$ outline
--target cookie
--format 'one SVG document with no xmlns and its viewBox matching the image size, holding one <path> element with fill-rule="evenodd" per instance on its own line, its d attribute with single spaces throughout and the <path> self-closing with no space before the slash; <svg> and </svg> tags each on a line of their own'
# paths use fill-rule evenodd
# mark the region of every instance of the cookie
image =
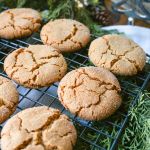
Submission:
<svg viewBox="0 0 150 150">
<path fill-rule="evenodd" d="M 59 53 L 56 49 L 49 46 L 43 45 L 30 45 L 29 47 L 25 48 L 20 48 L 14 51 L 7 56 L 4 62 L 4 69 L 8 76 L 18 83 L 19 84 L 29 88 L 38 88 L 46 86 L 50 86 L 51 84 L 60 80 L 65 74 L 67 70 L 67 65 L 65 60 L 62 54 Z"/>
<path fill-rule="evenodd" d="M 51 45 L 51 46 L 61 50 L 63 52 L 73 52 L 78 50 L 86 46 L 90 39 L 90 32 L 88 28 L 86 26 L 79 22 L 74 20 L 68 19 L 59 19 L 49 22 L 44 26 L 43 27 L 40 34 L 41 36 L 41 40 L 42 40 L 44 44 Z"/>
<path fill-rule="evenodd" d="M 16 109 L 16 107 L 18 103 L 19 99 L 19 95 L 14 84 L 8 79 L 4 77 L 0 76 L 0 124 L 2 123 L 12 115 Z"/>
<path fill-rule="evenodd" d="M 25 37 L 30 35 L 34 32 L 38 31 L 38 30 L 41 25 L 41 17 L 39 13 L 35 10 L 28 8 L 17 8 L 13 9 L 9 9 L 5 11 L 3 11 L 0 15 L 0 38 L 11 39 L 20 38 Z"/>
<path fill-rule="evenodd" d="M 136 74 L 143 69 L 144 66 L 146 61 L 146 55 L 143 49 L 137 44 L 131 40 L 123 36 L 119 35 L 111 34 L 113 35 L 107 35 L 98 38 L 93 41 L 92 42 L 89 49 L 89 57 L 92 63 L 97 66 L 103 67 L 107 69 L 116 74 L 121 75 L 126 75 L 124 76 L 130 75 L 134 75 Z"/>
<path fill-rule="evenodd" d="M 88 120 L 101 120 L 106 118 L 112 114 L 118 109 L 121 104 L 121 97 L 119 96 L 119 92 L 121 91 L 119 83 L 117 79 L 112 73 L 105 69 L 98 67 L 82 67 L 80 68 L 72 71 L 67 74 L 66 75 L 60 82 L 58 89 L 58 95 L 59 99 L 66 109 L 67 109 L 72 113 L 80 117 L 81 118 Z"/>
<path fill-rule="evenodd" d="M 72 150 L 77 138 L 77 134 L 75 128 L 66 115 L 62 115 L 58 110 L 44 106 L 41 106 L 37 107 L 29 108 L 20 112 L 7 121 L 7 122 L 3 128 L 1 134 L 1 149 L 4 150 L 17 150 L 21 149 L 26 150 L 56 150 Z"/>
</svg>

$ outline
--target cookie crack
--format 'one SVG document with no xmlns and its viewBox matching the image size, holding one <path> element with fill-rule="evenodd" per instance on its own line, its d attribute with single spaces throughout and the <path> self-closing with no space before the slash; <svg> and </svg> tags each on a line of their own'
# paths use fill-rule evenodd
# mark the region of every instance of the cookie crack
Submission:
<svg viewBox="0 0 150 150">
<path fill-rule="evenodd" d="M 55 58 L 59 58 L 60 56 L 60 54 L 56 54 L 52 55 L 44 57 L 40 57 L 40 59 L 48 59 Z"/>
<path fill-rule="evenodd" d="M 20 122 L 19 129 L 21 132 L 22 126 L 22 121 L 21 116 L 20 118 L 17 114 L 16 116 L 19 120 Z M 27 132 L 28 132 L 28 131 L 27 130 Z"/>
<path fill-rule="evenodd" d="M 135 60 L 131 60 L 131 59 L 125 57 L 125 59 L 135 66 L 136 70 L 141 70 L 141 69 L 137 64 Z"/>
<path fill-rule="evenodd" d="M 25 49 L 21 48 L 19 50 L 18 48 L 18 52 L 17 50 L 15 57 L 14 55 L 15 59 L 15 64 L 10 68 L 14 69 L 12 68 L 16 67 L 17 61 L 19 55 L 25 51 L 23 50 Z M 8 67 L 10 66 L 6 67 L 7 70 Z"/>
<path fill-rule="evenodd" d="M 61 138 L 64 138 L 70 135 L 71 134 L 73 133 L 70 131 L 67 132 L 62 135 L 60 135 L 58 131 L 54 131 L 56 132 L 52 132 Z"/>
<path fill-rule="evenodd" d="M 29 131 L 28 129 L 23 127 L 23 122 L 21 117 L 17 116 L 17 117 L 20 121 L 20 130 L 24 129 L 25 130 L 29 133 L 38 132 L 43 130 L 47 128 L 47 127 L 51 127 L 56 120 L 59 119 L 60 115 L 59 113 L 55 113 L 53 116 L 49 116 L 46 121 L 43 125 L 44 126 L 39 127 L 38 129 Z"/>
<path fill-rule="evenodd" d="M 32 29 L 31 29 L 28 27 L 24 28 L 26 27 L 19 26 L 15 26 L 21 29 L 20 34 L 22 31 L 23 30 L 29 30 L 32 34 Z"/>
<path fill-rule="evenodd" d="M 8 83 L 10 81 L 6 80 L 5 82 L 2 80 L 0 82 L 0 86 L 4 84 L 5 83 Z"/>
<path fill-rule="evenodd" d="M 4 106 L 5 105 L 3 99 L 4 98 L 0 98 L 0 107 Z"/>
<path fill-rule="evenodd" d="M 7 24 L 9 25 L 5 25 L 4 27 L 0 28 L 0 30 L 2 30 L 8 27 L 12 26 L 13 27 L 11 24 Z"/>
<path fill-rule="evenodd" d="M 37 63 L 37 62 L 32 52 L 31 52 L 33 60 L 36 64 L 36 66 L 31 69 L 31 72 L 35 72 L 34 71 L 39 69 L 39 68 L 45 64 L 51 63 L 46 61 L 45 62 L 39 63 Z M 50 61 L 51 58 L 60 58 L 60 55 L 51 55 L 53 56 L 42 57 L 39 59 L 48 60 Z M 57 66 L 55 65 L 60 66 L 56 64 L 52 64 L 50 65 L 54 65 Z M 29 51 L 28 50 L 28 52 L 29 52 Z"/>
<path fill-rule="evenodd" d="M 5 70 L 5 73 L 7 69 L 9 69 L 10 68 L 11 70 L 13 70 L 11 73 L 10 76 L 12 78 L 13 74 L 19 69 L 18 67 L 22 67 L 22 66 L 17 66 L 17 59 L 18 59 L 18 57 L 20 54 L 23 53 L 23 48 L 18 49 L 17 53 L 16 53 L 16 55 L 14 56 L 15 57 L 15 62 L 14 65 L 10 67 L 10 66 L 7 66 L 4 69 Z M 15 67 L 16 67 L 16 68 Z M 14 68 L 15 68 L 15 69 Z M 13 69 L 14 69 L 14 70 Z"/>
<path fill-rule="evenodd" d="M 4 99 L 0 97 L 0 107 L 5 106 L 11 113 L 13 108 L 16 104 L 17 106 L 17 102 L 9 101 L 11 104 L 11 106 L 7 105 L 7 104 L 4 100 Z"/>
<path fill-rule="evenodd" d="M 14 14 L 9 11 L 5 12 L 10 15 L 10 19 L 12 22 L 13 23 L 9 22 L 7 22 L 9 23 L 2 28 L 0 28 L 0 30 L 2 30 L 6 28 L 11 26 L 14 30 L 16 30 L 14 16 Z M 15 34 L 14 35 L 15 37 Z"/>
<path fill-rule="evenodd" d="M 108 39 L 104 37 L 102 37 L 103 40 L 105 40 L 106 43 L 108 47 L 108 49 L 107 50 L 110 51 L 111 55 L 117 56 L 116 57 L 122 57 L 122 56 L 125 56 L 127 53 L 129 53 L 135 50 L 136 47 L 138 47 L 138 46 L 132 46 L 131 41 L 129 41 L 130 45 L 132 47 L 130 51 L 126 51 L 121 55 L 116 54 L 116 51 L 114 52 L 114 49 L 111 48 L 111 45 L 109 43 Z M 113 52 L 114 52 L 114 53 Z"/>
<path fill-rule="evenodd" d="M 99 96 L 99 100 L 95 103 L 91 103 L 87 106 L 85 107 L 80 105 L 79 109 L 77 110 L 76 110 L 75 114 L 78 115 L 82 109 L 89 108 L 94 105 L 99 105 L 101 101 L 100 98 L 100 97 L 104 95 L 106 91 L 109 91 L 114 90 L 118 92 L 120 91 L 120 89 L 114 85 L 110 83 L 107 83 L 98 79 L 94 77 L 91 77 L 88 73 L 87 74 L 83 68 L 81 72 L 79 72 L 79 76 L 76 78 L 75 79 L 74 84 L 70 86 L 60 86 L 61 91 L 59 96 L 61 101 L 65 107 L 65 108 L 70 109 L 65 105 L 64 100 L 64 93 L 66 89 L 67 91 L 70 87 L 72 89 L 74 93 L 73 92 L 75 99 L 77 96 L 76 91 L 79 86 L 83 85 L 84 92 L 86 91 L 93 92 L 97 95 Z M 89 78 L 90 79 L 95 80 L 101 83 L 99 83 L 99 87 L 100 89 L 103 85 L 104 86 L 104 90 L 103 92 L 99 92 L 95 90 L 91 89 L 88 89 L 86 85 L 84 85 L 84 78 L 82 79 L 80 83 L 76 84 L 78 79 L 80 80 L 80 76 L 83 74 Z"/>
<path fill-rule="evenodd" d="M 15 30 L 15 24 L 14 26 L 15 21 L 14 18 L 14 14 L 9 11 L 7 11 L 7 14 L 9 14 L 12 22 L 12 25 L 10 22 L 10 24 Z"/>
<path fill-rule="evenodd" d="M 129 41 L 131 48 L 131 50 L 129 51 L 124 52 L 124 54 L 120 55 L 118 55 L 115 53 L 112 52 L 115 50 L 111 49 L 111 47 L 108 40 L 104 37 L 102 37 L 103 41 L 104 39 L 108 47 L 107 51 L 103 54 L 106 54 L 109 50 L 112 56 L 113 55 L 117 57 L 117 59 L 113 59 L 110 63 L 112 72 L 114 70 L 112 69 L 115 64 L 120 60 L 122 60 L 122 58 L 123 58 L 127 60 L 131 63 L 134 64 L 134 65 L 136 69 L 137 70 L 141 70 L 138 65 L 137 66 L 135 59 L 134 61 L 127 58 L 126 58 L 126 54 L 127 54 L 135 50 L 136 47 L 137 49 L 138 45 L 136 45 L 132 46 L 130 39 Z M 102 63 L 104 64 L 107 62 Z M 102 56 L 101 59 L 103 56 L 102 54 Z"/>
<path fill-rule="evenodd" d="M 108 91 L 106 90 L 101 94 L 99 94 L 99 100 L 95 103 L 94 104 L 92 103 L 85 107 L 84 106 L 80 106 L 79 111 L 78 109 L 75 113 L 76 115 L 80 115 L 79 114 L 82 110 L 83 109 L 90 108 L 90 107 L 99 105 L 101 102 L 101 95 L 102 97 L 105 93 L 106 92 Z"/>
<path fill-rule="evenodd" d="M 66 87 L 68 89 L 71 88 L 73 90 L 74 94 L 75 97 L 76 95 L 76 88 L 82 85 L 84 81 L 82 80 L 80 83 L 76 84 L 77 80 L 77 78 L 75 78 L 75 82 L 74 85 L 69 86 L 65 87 L 67 86 L 60 86 L 61 91 L 60 96 L 61 101 L 63 102 L 64 91 Z"/>
<path fill-rule="evenodd" d="M 74 113 L 78 115 L 82 109 L 89 108 L 92 106 L 95 106 L 100 104 L 101 100 L 100 96 L 101 97 L 102 95 L 103 97 L 105 93 L 109 90 L 109 91 L 114 90 L 116 91 L 117 90 L 115 86 L 113 84 L 110 89 L 109 87 L 108 89 L 107 85 L 111 85 L 112 84 L 107 84 L 103 83 L 105 84 L 100 84 L 100 88 L 102 86 L 106 86 L 104 88 L 106 89 L 101 93 L 99 93 L 94 90 L 90 90 L 85 87 L 85 91 L 86 89 L 87 91 L 96 93 L 99 97 L 99 100 L 95 103 L 92 103 L 85 107 L 83 106 L 80 107 L 78 111 L 77 109 L 77 112 Z"/>
<path fill-rule="evenodd" d="M 33 133 L 33 137 L 32 144 L 35 145 L 42 145 L 45 149 L 45 146 L 42 138 L 43 136 L 42 131 L 37 131 L 39 132 L 31 132 L 32 135 Z"/>
<path fill-rule="evenodd" d="M 50 62 L 45 62 L 38 64 L 29 71 L 33 73 L 36 71 L 38 71 L 35 75 L 34 73 L 34 76 L 23 83 L 24 84 L 29 84 L 33 86 L 37 86 L 40 85 L 35 83 L 39 74 L 39 72 L 38 69 L 42 66 L 49 63 Z M 50 64 L 53 65 L 54 65 L 58 67 L 60 65 L 54 64 Z M 49 85 L 49 84 L 50 83 L 46 84 Z M 26 69 L 26 68 L 25 67 L 25 69 Z"/>
<path fill-rule="evenodd" d="M 107 43 L 105 44 L 109 47 L 108 48 L 104 54 L 103 54 L 101 58 L 103 57 L 103 55 L 108 53 L 109 50 L 110 52 L 110 54 L 116 56 L 117 58 L 112 60 L 110 63 L 111 68 L 112 70 L 112 67 L 121 59 L 119 57 L 123 55 L 115 55 L 117 54 L 112 52 L 114 51 L 111 47 L 111 45 L 110 45 L 108 40 L 104 37 L 101 38 Z M 104 64 L 107 62 L 105 61 L 103 64 Z"/>
<path fill-rule="evenodd" d="M 34 58 L 34 53 L 32 51 L 28 50 L 24 50 L 24 52 L 29 52 L 27 53 L 31 54 L 32 59 L 35 64 L 37 65 L 38 64 L 35 57 Z"/>
<path fill-rule="evenodd" d="M 26 19 L 30 21 L 32 21 L 30 22 L 34 25 L 36 23 L 40 24 L 41 20 L 42 19 L 35 19 L 31 17 L 22 17 L 22 19 Z"/>
<path fill-rule="evenodd" d="M 20 48 L 17 52 L 15 56 L 15 63 L 12 67 L 11 65 L 11 70 L 12 70 L 10 74 L 11 79 L 17 71 L 22 68 L 23 68 L 29 71 L 30 72 L 34 73 L 36 71 L 42 66 L 46 64 L 51 63 L 49 62 L 51 58 L 59 58 L 61 57 L 59 53 L 57 54 L 50 55 L 50 56 L 43 57 L 39 58 L 46 61 L 45 62 L 39 63 L 37 61 L 35 57 L 34 58 L 34 53 L 30 50 L 26 50 L 22 48 Z M 18 57 L 21 53 L 25 52 L 26 52 L 30 54 L 34 63 L 35 63 L 35 66 L 32 67 L 32 69 L 29 69 L 25 67 L 22 65 L 18 66 L 17 63 Z M 33 81 L 35 82 L 39 73 L 40 72 L 36 73 L 37 74 L 33 75 L 33 77 L 28 79 L 28 80 L 24 82 L 24 84 L 31 83 Z M 8 65 L 5 69 L 5 71 L 9 68 L 10 68 Z M 59 65 L 55 64 L 50 64 L 53 65 L 61 67 Z M 37 86 L 39 85 L 34 83 L 33 85 Z M 17 80 L 20 82 L 19 80 L 21 79 L 18 78 Z M 58 75 L 61 76 L 61 74 Z M 64 65 L 63 63 L 62 66 Z M 60 72 L 60 69 L 59 70 Z"/>
<path fill-rule="evenodd" d="M 27 140 L 25 140 L 22 144 L 18 145 L 15 149 L 14 147 L 14 150 L 19 150 L 24 149 L 32 142 L 32 138 L 31 138 Z"/>
<path fill-rule="evenodd" d="M 39 70 L 37 73 L 38 74 L 36 74 L 30 79 L 23 83 L 26 84 L 30 84 L 32 86 L 36 86 L 40 85 L 35 83 L 36 81 L 39 74 Z M 33 84 L 32 80 L 33 81 L 35 82 Z M 36 70 L 36 69 L 35 68 L 35 70 Z M 32 82 L 32 85 L 31 83 Z"/>
<path fill-rule="evenodd" d="M 44 39 L 46 45 L 46 43 L 50 45 L 51 45 L 53 44 L 46 42 L 48 41 L 48 35 L 44 34 L 41 34 L 41 37 L 45 37 L 45 41 Z"/>
<path fill-rule="evenodd" d="M 120 91 L 120 89 L 114 85 L 110 83 L 106 83 L 106 82 L 100 80 L 100 79 L 93 77 L 92 77 L 87 73 L 86 73 L 85 69 L 82 69 L 83 73 L 84 74 L 88 76 L 88 78 L 94 80 L 99 81 L 101 85 L 112 85 L 115 89 L 116 91 Z"/>
<path fill-rule="evenodd" d="M 84 47 L 83 46 L 82 43 L 77 41 L 73 40 L 73 37 L 76 36 L 77 31 L 78 33 L 78 28 L 75 23 L 74 25 L 73 23 L 73 29 L 69 35 L 64 38 L 64 39 L 59 42 L 54 41 L 49 44 L 51 45 L 56 44 L 61 45 L 68 40 L 72 41 L 74 44 L 79 44 L 80 48 Z M 47 44 L 48 38 L 49 37 L 45 34 L 41 36 L 45 36 L 46 38 L 46 40 L 45 40 Z"/>
<path fill-rule="evenodd" d="M 79 44 L 80 48 L 84 47 L 83 46 L 81 42 L 77 41 L 75 41 L 71 38 L 70 40 L 75 44 Z"/>
<path fill-rule="evenodd" d="M 69 40 L 74 36 L 75 36 L 78 30 L 77 26 L 74 24 L 73 25 L 73 30 L 67 37 L 66 36 L 64 40 L 63 40 L 59 43 L 57 44 L 62 44 L 66 41 Z"/>
<path fill-rule="evenodd" d="M 76 24 L 73 24 L 74 29 L 72 33 L 72 36 L 70 38 L 71 41 L 76 44 L 79 44 L 80 48 L 84 47 L 83 46 L 81 42 L 73 40 L 73 37 L 75 37 L 78 31 L 78 26 L 77 28 Z"/>
<path fill-rule="evenodd" d="M 38 129 L 29 131 L 28 129 L 23 127 L 23 123 L 22 118 L 17 115 L 17 117 L 20 121 L 19 130 L 22 131 L 20 130 L 24 130 L 30 135 L 32 135 L 31 138 L 30 138 L 26 140 L 15 148 L 15 150 L 18 150 L 26 148 L 26 147 L 31 144 L 38 145 L 42 145 L 46 150 L 43 140 L 43 131 L 48 128 L 50 129 L 53 125 L 55 121 L 57 121 L 58 118 L 59 120 L 60 114 L 58 113 L 56 113 L 52 116 L 50 116 L 48 117 L 46 122 L 39 128 Z M 64 136 L 68 136 L 66 135 L 68 134 L 64 135 Z"/>
<path fill-rule="evenodd" d="M 77 80 L 80 78 L 75 78 L 75 82 L 74 85 L 69 86 L 66 88 L 70 88 L 73 89 L 78 87 L 83 84 L 84 81 L 83 78 L 81 82 L 77 84 Z"/>
<path fill-rule="evenodd" d="M 121 59 L 114 59 L 110 62 L 111 68 L 112 70 L 113 66 Z"/>
<path fill-rule="evenodd" d="M 19 67 L 18 66 L 16 67 L 11 68 L 12 70 L 11 74 L 10 72 L 10 76 L 12 79 L 14 75 L 19 69 L 19 68 L 23 68 L 21 66 Z M 5 70 L 6 70 L 6 69 L 5 68 Z"/>
<path fill-rule="evenodd" d="M 63 39 L 59 42 L 54 41 L 48 44 L 52 45 L 55 44 L 61 45 L 68 40 L 71 40 L 72 37 L 75 36 L 78 30 L 77 26 L 74 24 L 73 25 L 73 29 L 70 34 L 69 34 Z M 48 35 L 44 34 L 45 35 L 41 35 L 46 37 L 46 44 L 48 40 Z"/>
<path fill-rule="evenodd" d="M 59 136 L 62 138 L 69 136 L 69 135 L 73 133 L 69 131 L 70 132 L 68 132 L 64 134 Z"/>
</svg>

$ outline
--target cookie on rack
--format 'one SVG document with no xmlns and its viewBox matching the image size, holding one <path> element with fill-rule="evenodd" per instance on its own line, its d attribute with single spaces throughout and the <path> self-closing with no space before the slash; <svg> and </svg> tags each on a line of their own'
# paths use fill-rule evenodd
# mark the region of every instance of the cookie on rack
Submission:
<svg viewBox="0 0 150 150">
<path fill-rule="evenodd" d="M 32 150 L 50 150 L 54 149 L 65 150 L 72 150 L 76 142 L 77 136 L 76 130 L 72 123 L 71 123 L 66 115 L 62 115 L 59 110 L 51 108 L 49 108 L 45 106 L 38 106 L 40 107 L 35 107 L 26 109 L 20 112 L 7 121 L 7 122 L 3 128 L 1 134 L 1 146 L 2 150 L 15 150 L 19 149 Z"/>
<path fill-rule="evenodd" d="M 79 22 L 75 20 L 67 19 L 56 19 L 58 20 L 51 21 L 49 22 L 45 25 L 43 27 L 40 34 L 41 34 L 41 38 L 44 44 L 51 45 L 51 46 L 61 50 L 63 52 L 73 52 L 78 50 L 81 49 L 86 46 L 90 39 L 90 32 L 88 28 L 86 26 Z"/>
<path fill-rule="evenodd" d="M 4 77 L 0 76 L 0 124 L 2 123 L 12 115 L 16 109 L 19 99 L 19 95 L 15 86 L 10 80 Z"/>
<path fill-rule="evenodd" d="M 121 75 L 126 75 L 124 76 L 130 75 L 134 75 L 136 74 L 143 69 L 144 66 L 146 61 L 146 55 L 144 51 L 140 46 L 130 39 L 127 38 L 121 35 L 111 34 L 113 35 L 107 35 L 98 38 L 93 41 L 92 42 L 89 49 L 89 57 L 92 63 L 97 66 L 103 67 L 107 69 L 116 74 Z"/>
<path fill-rule="evenodd" d="M 60 82 L 58 89 L 58 95 L 59 99 L 66 109 L 67 109 L 72 113 L 80 117 L 81 118 L 88 120 L 101 120 L 106 118 L 113 114 L 119 107 L 120 106 L 122 101 L 120 96 L 119 94 L 121 90 L 119 83 L 117 79 L 112 73 L 107 70 L 103 68 L 97 67 L 82 67 L 67 73 L 64 77 Z"/>
<path fill-rule="evenodd" d="M 7 56 L 4 62 L 4 69 L 6 73 L 8 76 L 19 84 L 29 88 L 38 88 L 46 86 L 50 86 L 51 84 L 60 80 L 65 74 L 67 70 L 67 64 L 62 54 L 59 53 L 55 48 L 45 45 L 30 45 L 29 47 L 25 48 L 20 48 L 14 51 Z"/>
<path fill-rule="evenodd" d="M 28 8 L 13 8 L 15 9 L 10 9 L 3 11 L 0 15 L 0 38 L 8 39 L 12 39 L 25 37 L 30 35 L 34 32 L 38 31 L 38 30 L 41 25 L 41 17 L 39 13 L 35 10 Z"/>
</svg>

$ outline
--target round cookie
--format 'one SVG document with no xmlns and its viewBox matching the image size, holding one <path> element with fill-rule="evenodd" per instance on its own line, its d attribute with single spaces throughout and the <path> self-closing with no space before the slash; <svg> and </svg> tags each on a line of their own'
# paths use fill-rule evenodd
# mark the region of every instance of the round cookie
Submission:
<svg viewBox="0 0 150 150">
<path fill-rule="evenodd" d="M 89 57 L 92 63 L 97 66 L 103 67 L 107 69 L 116 74 L 121 75 L 133 75 L 137 74 L 137 72 L 142 70 L 144 66 L 146 61 L 146 57 L 145 53 L 141 47 L 131 40 L 123 36 L 119 35 L 111 34 L 113 35 L 107 35 L 98 38 L 93 41 L 92 42 L 89 49 Z"/>
<path fill-rule="evenodd" d="M 35 10 L 28 8 L 17 8 L 13 9 L 9 9 L 5 11 L 3 11 L 0 15 L 0 38 L 10 39 L 19 38 L 25 37 L 30 35 L 34 32 L 38 31 L 38 30 L 41 25 L 41 17 L 39 13 Z"/>
<path fill-rule="evenodd" d="M 8 79 L 1 76 L 0 77 L 0 124 L 4 122 L 4 121 L 10 117 L 16 109 L 19 99 L 19 95 L 14 84 Z"/>
<path fill-rule="evenodd" d="M 106 118 L 112 114 L 118 109 L 121 104 L 121 98 L 119 95 L 120 89 L 121 91 L 119 83 L 117 79 L 112 73 L 105 69 L 98 67 L 82 67 L 80 68 L 72 71 L 67 74 L 66 75 L 60 82 L 58 89 L 58 95 L 59 99 L 66 109 L 67 109 L 74 114 L 80 117 L 81 118 L 88 120 L 101 120 Z"/>
<path fill-rule="evenodd" d="M 90 32 L 88 28 L 86 26 L 79 22 L 74 20 L 68 19 L 58 19 L 56 20 L 48 22 L 45 26 L 44 25 L 41 31 L 41 38 L 44 44 L 51 45 L 51 46 L 61 50 L 63 52 L 73 52 L 78 50 L 86 46 L 90 39 Z"/>
<path fill-rule="evenodd" d="M 55 150 L 53 149 L 62 150 L 72 150 L 74 145 L 75 145 L 77 137 L 77 134 L 75 128 L 66 115 L 62 115 L 59 110 L 58 110 L 44 106 L 39 106 L 41 107 L 37 107 L 29 108 L 20 112 L 7 121 L 7 122 L 3 128 L 1 134 L 1 149 L 4 150 L 17 150 L 21 149 L 28 150 Z"/>
<path fill-rule="evenodd" d="M 38 88 L 46 86 L 50 86 L 53 83 L 59 81 L 65 74 L 67 70 L 67 65 L 65 60 L 62 54 L 61 54 L 55 49 L 49 46 L 43 45 L 30 45 L 29 47 L 25 48 L 20 48 L 14 51 L 7 56 L 4 62 L 4 69 L 8 76 L 17 82 L 17 83 L 26 87 L 33 88 Z"/>
</svg>

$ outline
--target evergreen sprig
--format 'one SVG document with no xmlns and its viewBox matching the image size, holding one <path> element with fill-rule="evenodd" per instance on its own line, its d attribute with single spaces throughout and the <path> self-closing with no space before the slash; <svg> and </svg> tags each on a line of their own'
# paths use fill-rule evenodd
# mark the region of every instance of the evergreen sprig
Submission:
<svg viewBox="0 0 150 150">
<path fill-rule="evenodd" d="M 72 0 L 63 0 L 59 1 L 53 0 L 48 0 L 48 4 L 49 8 L 48 10 L 44 10 L 42 13 L 43 18 L 48 21 L 48 20 L 60 18 L 73 18 L 74 14 L 73 8 L 74 6 L 74 1 Z"/>
<path fill-rule="evenodd" d="M 150 146 L 150 101 L 150 93 L 149 93 L 145 91 L 144 93 L 139 96 L 139 98 L 138 102 L 135 107 L 131 108 L 131 109 L 129 112 L 129 118 L 128 123 L 123 133 L 119 143 L 118 144 L 118 150 L 149 150 Z M 113 140 L 108 137 L 104 136 L 105 137 L 101 136 L 98 138 L 100 139 L 97 143 L 97 144 L 102 146 L 108 150 L 109 150 L 112 144 Z M 92 144 L 91 146 L 90 144 L 90 149 L 88 144 L 86 144 L 80 140 L 79 140 L 76 145 L 75 150 L 88 150 L 92 149 L 94 150 L 98 150 L 98 148 L 93 148 Z M 105 126 L 105 133 L 111 135 L 113 138 L 116 134 L 117 136 L 118 131 L 115 126 L 110 126 L 112 127 Z M 85 135 L 88 140 L 91 141 L 94 139 L 96 139 L 98 135 L 94 134 L 93 132 L 89 132 L 89 133 Z M 115 124 L 118 124 L 120 118 L 118 115 L 114 115 L 113 118 Z M 96 126 L 102 127 L 101 126 L 98 121 Z M 128 102 L 123 104 L 128 104 Z M 130 101 L 131 102 L 132 98 Z"/>
<path fill-rule="evenodd" d="M 136 106 L 131 109 L 129 113 L 129 122 L 126 128 L 122 137 L 122 140 L 120 141 L 119 150 L 149 150 L 150 146 L 150 93 L 146 92 L 143 94 L 141 94 L 138 102 Z"/>
</svg>

